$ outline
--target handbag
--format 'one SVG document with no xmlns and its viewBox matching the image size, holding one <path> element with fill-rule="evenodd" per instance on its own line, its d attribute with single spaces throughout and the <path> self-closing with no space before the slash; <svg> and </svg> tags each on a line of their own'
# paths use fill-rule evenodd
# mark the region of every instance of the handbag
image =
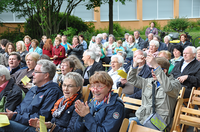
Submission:
<svg viewBox="0 0 200 132">
<path fill-rule="evenodd" d="M 167 124 L 165 122 L 160 116 L 157 112 L 156 114 L 155 107 L 155 87 L 156 87 L 154 83 L 154 80 L 152 83 L 153 86 L 152 91 L 152 104 L 153 112 L 144 122 L 144 126 L 150 128 L 161 131 L 166 131 Z"/>
</svg>

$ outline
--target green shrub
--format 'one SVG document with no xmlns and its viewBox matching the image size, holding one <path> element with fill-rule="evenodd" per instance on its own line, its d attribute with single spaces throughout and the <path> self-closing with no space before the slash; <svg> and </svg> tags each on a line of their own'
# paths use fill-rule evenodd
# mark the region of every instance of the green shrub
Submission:
<svg viewBox="0 0 200 132">
<path fill-rule="evenodd" d="M 182 29 L 182 31 L 186 29 L 189 25 L 189 20 L 188 19 L 183 17 L 183 18 L 176 17 L 175 19 L 171 19 L 170 22 L 169 20 L 167 26 L 175 31 L 181 31 Z"/>
</svg>

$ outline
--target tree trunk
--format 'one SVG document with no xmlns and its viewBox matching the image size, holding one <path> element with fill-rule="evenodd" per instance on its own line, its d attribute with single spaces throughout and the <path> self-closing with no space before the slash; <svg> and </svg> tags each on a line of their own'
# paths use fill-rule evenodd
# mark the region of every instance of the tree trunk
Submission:
<svg viewBox="0 0 200 132">
<path fill-rule="evenodd" d="M 113 34 L 113 0 L 109 0 L 109 34 Z"/>
</svg>

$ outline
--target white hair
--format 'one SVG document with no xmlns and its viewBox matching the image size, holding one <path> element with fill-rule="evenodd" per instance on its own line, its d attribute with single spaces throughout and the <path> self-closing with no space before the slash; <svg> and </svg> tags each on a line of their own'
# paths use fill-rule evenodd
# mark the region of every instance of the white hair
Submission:
<svg viewBox="0 0 200 132">
<path fill-rule="evenodd" d="M 129 36 L 129 33 L 125 33 L 124 37 L 127 36 Z"/>
<path fill-rule="evenodd" d="M 107 33 L 102 33 L 102 35 L 107 37 L 108 36 Z M 97 34 L 97 36 L 98 36 L 98 35 Z"/>
<path fill-rule="evenodd" d="M 156 47 L 159 48 L 159 42 L 155 40 L 151 40 L 150 42 L 150 46 L 151 44 L 155 44 Z"/>
<path fill-rule="evenodd" d="M 111 61 L 115 58 L 119 59 L 118 60 L 118 63 L 121 63 L 123 67 L 124 61 L 124 60 L 122 56 L 118 55 L 114 55 L 111 57 Z"/>
<path fill-rule="evenodd" d="M 98 39 L 100 39 L 100 42 L 103 38 L 99 35 L 98 34 L 95 38 L 95 40 Z"/>
<path fill-rule="evenodd" d="M 144 57 L 147 57 L 147 53 L 144 51 L 140 49 L 138 49 L 134 52 L 133 53 L 133 57 L 135 53 L 138 52 L 142 52 Z"/>
<path fill-rule="evenodd" d="M 0 76 L 6 75 L 5 76 L 6 80 L 8 80 L 12 77 L 10 77 L 10 73 L 8 69 L 3 65 L 0 65 Z"/>
<path fill-rule="evenodd" d="M 96 55 L 94 51 L 88 49 L 88 50 L 85 51 L 85 54 L 90 56 L 91 59 L 95 60 L 96 59 Z"/>
<path fill-rule="evenodd" d="M 200 50 L 200 46 L 196 48 L 196 51 Z"/>
<path fill-rule="evenodd" d="M 194 54 L 196 54 L 197 51 L 195 47 L 193 46 L 188 46 L 183 50 L 189 49 L 187 48 L 191 48 L 191 49 Z"/>
<path fill-rule="evenodd" d="M 168 35 L 164 37 L 164 39 L 167 38 L 169 42 L 171 39 L 172 38 Z"/>
</svg>

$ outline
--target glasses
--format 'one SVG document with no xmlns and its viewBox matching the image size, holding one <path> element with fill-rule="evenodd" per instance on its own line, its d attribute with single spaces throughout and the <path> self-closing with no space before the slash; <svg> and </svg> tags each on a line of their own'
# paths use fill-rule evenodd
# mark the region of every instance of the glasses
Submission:
<svg viewBox="0 0 200 132">
<path fill-rule="evenodd" d="M 106 87 L 107 86 L 103 86 L 99 84 L 97 85 L 91 85 L 89 89 L 92 91 L 96 89 L 97 90 L 99 91 Z"/>
<path fill-rule="evenodd" d="M 36 74 L 37 73 L 46 73 L 48 72 L 44 72 L 34 71 L 32 72 Z"/>
<path fill-rule="evenodd" d="M 28 59 L 25 61 L 34 61 L 32 59 Z"/>
<path fill-rule="evenodd" d="M 119 63 L 117 61 L 113 61 L 110 63 Z"/>
<path fill-rule="evenodd" d="M 63 88 L 67 88 L 72 89 L 73 87 L 77 87 L 78 86 L 71 85 L 67 85 L 63 84 L 62 86 Z"/>
</svg>

